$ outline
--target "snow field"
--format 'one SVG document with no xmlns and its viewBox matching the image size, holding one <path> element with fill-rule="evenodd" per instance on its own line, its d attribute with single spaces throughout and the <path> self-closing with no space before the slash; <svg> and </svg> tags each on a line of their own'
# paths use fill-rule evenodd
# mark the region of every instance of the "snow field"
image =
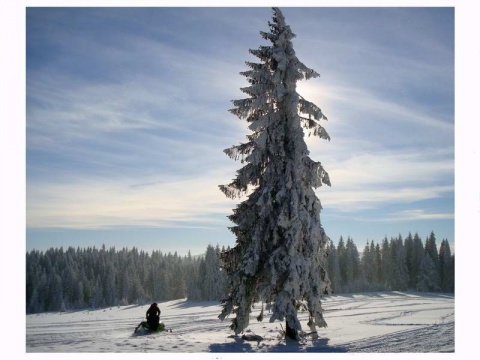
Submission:
<svg viewBox="0 0 480 360">
<path fill-rule="evenodd" d="M 318 330 L 318 339 L 307 338 L 299 344 L 284 340 L 281 335 L 283 322 L 268 323 L 268 310 L 262 323 L 255 320 L 260 310 L 260 304 L 252 311 L 250 325 L 244 334 L 261 336 L 260 341 L 246 341 L 239 336 L 235 337 L 229 328 L 230 320 L 221 321 L 217 318 L 222 308 L 215 302 L 190 302 L 179 300 L 160 303 L 161 321 L 172 331 L 149 335 L 134 335 L 133 330 L 143 319 L 149 304 L 60 313 L 40 313 L 26 316 L 26 353 L 63 352 L 67 353 L 100 352 L 164 352 L 177 353 L 218 352 L 222 353 L 261 352 L 454 352 L 454 296 L 446 294 L 437 294 L 391 292 L 347 294 L 329 296 L 322 300 L 328 327 Z M 309 331 L 306 325 L 309 316 L 305 313 L 300 313 L 299 318 L 305 331 Z"/>
</svg>

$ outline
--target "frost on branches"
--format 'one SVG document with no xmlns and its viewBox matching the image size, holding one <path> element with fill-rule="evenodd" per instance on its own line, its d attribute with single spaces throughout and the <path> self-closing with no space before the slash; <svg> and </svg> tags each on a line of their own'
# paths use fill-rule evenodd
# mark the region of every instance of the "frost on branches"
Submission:
<svg viewBox="0 0 480 360">
<path fill-rule="evenodd" d="M 271 42 L 271 46 L 263 46 L 249 52 L 260 59 L 260 63 L 246 62 L 250 70 L 240 73 L 246 77 L 250 85 L 241 89 L 249 98 L 233 101 L 234 107 L 230 112 L 247 121 L 252 134 L 247 135 L 248 142 L 224 150 L 228 156 L 245 164 L 231 183 L 220 187 L 227 197 L 234 199 L 251 192 L 247 199 L 239 204 L 229 218 L 236 225 L 230 228 L 236 237 L 236 246 L 222 254 L 223 266 L 229 277 L 229 295 L 223 302 L 223 311 L 218 317 L 222 320 L 234 312 L 231 328 L 238 334 L 248 327 L 253 302 L 264 301 L 271 312 L 270 322 L 277 320 L 286 321 L 287 328 L 297 333 L 302 328 L 296 314 L 301 306 L 309 311 L 309 326 L 313 332 L 316 326 L 325 327 L 320 298 L 330 287 L 326 267 L 326 245 L 329 240 L 321 226 L 320 217 L 321 205 L 313 190 L 324 184 L 331 186 L 328 175 L 320 163 L 311 159 L 304 138 L 304 129 L 311 135 L 330 140 L 329 136 L 319 121 L 326 118 L 318 106 L 301 97 L 296 91 L 296 81 L 318 77 L 318 73 L 308 68 L 296 58 L 291 40 L 295 37 L 278 8 L 273 8 L 273 22 L 269 22 L 270 32 L 260 32 L 262 37 Z M 257 319 L 263 319 L 263 308 Z"/>
</svg>

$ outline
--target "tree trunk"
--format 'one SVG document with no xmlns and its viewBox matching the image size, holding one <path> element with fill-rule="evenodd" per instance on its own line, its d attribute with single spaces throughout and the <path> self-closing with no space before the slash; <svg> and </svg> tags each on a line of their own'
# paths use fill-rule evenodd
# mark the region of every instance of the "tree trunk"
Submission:
<svg viewBox="0 0 480 360">
<path fill-rule="evenodd" d="M 288 321 L 285 322 L 286 325 L 285 336 L 293 340 L 299 341 L 300 340 L 298 332 L 298 330 L 293 328 L 289 326 Z"/>
</svg>

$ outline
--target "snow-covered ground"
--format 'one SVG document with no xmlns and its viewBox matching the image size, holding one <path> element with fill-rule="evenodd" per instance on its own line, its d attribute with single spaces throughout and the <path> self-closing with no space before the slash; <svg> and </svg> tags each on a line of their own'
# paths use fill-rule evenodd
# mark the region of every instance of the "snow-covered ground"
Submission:
<svg viewBox="0 0 480 360">
<path fill-rule="evenodd" d="M 26 349 L 27 353 L 50 352 L 168 352 L 176 353 L 203 352 L 231 353 L 236 352 L 453 352 L 455 348 L 454 339 L 454 296 L 447 294 L 435 294 L 392 292 L 345 294 L 326 297 L 323 302 L 328 327 L 318 330 L 318 339 L 307 337 L 300 343 L 285 340 L 281 336 L 283 323 L 269 323 L 267 311 L 263 322 L 257 322 L 258 308 L 253 311 L 249 329 L 244 335 L 258 335 L 258 341 L 245 340 L 240 336 L 235 337 L 229 327 L 230 321 L 221 322 L 217 318 L 221 308 L 217 302 L 188 302 L 181 300 L 160 303 L 162 322 L 173 331 L 148 335 L 134 335 L 133 330 L 143 319 L 148 305 L 114 307 L 91 311 L 86 310 L 62 313 L 45 313 L 26 316 Z M 307 332 L 307 314 L 301 314 L 302 325 Z"/>
</svg>

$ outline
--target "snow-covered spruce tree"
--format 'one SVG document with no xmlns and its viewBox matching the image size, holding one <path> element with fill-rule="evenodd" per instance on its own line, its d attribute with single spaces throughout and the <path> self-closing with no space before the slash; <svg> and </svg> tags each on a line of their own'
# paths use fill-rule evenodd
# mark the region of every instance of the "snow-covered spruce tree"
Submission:
<svg viewBox="0 0 480 360">
<path fill-rule="evenodd" d="M 423 260 L 424 252 L 424 248 L 423 243 L 418 233 L 415 233 L 413 239 L 413 246 L 411 258 L 408 259 L 411 264 L 411 272 L 409 272 L 410 278 L 410 287 L 414 289 L 417 287 L 420 269 Z"/>
<path fill-rule="evenodd" d="M 417 288 L 418 291 L 427 292 L 436 292 L 441 290 L 440 285 L 440 280 L 438 270 L 434 262 L 429 254 L 425 253 L 419 270 Z"/>
<path fill-rule="evenodd" d="M 337 254 L 339 261 L 340 274 L 341 278 L 342 286 L 342 292 L 345 292 L 347 283 L 347 255 L 345 243 L 343 236 L 340 236 L 339 241 L 337 247 Z"/>
<path fill-rule="evenodd" d="M 379 289 L 384 289 L 384 274 L 382 262 L 381 251 L 380 245 L 378 242 L 375 246 L 375 281 L 378 285 Z"/>
<path fill-rule="evenodd" d="M 253 133 L 247 136 L 248 142 L 226 149 L 225 153 L 232 158 L 246 164 L 231 183 L 219 187 L 226 196 L 234 199 L 250 192 L 247 198 L 236 207 L 229 218 L 236 225 L 230 228 L 236 237 L 236 246 L 222 254 L 223 268 L 228 275 L 229 291 L 227 298 L 223 300 L 223 310 L 218 317 L 223 320 L 233 312 L 237 315 L 232 321 L 231 328 L 237 335 L 247 328 L 253 302 L 263 300 L 271 311 L 270 323 L 276 320 L 286 321 L 286 336 L 297 339 L 301 325 L 297 317 L 297 311 L 304 300 L 310 315 L 308 326 L 313 330 L 316 326 L 325 327 L 320 298 L 325 291 L 329 291 L 329 282 L 326 270 L 320 265 L 325 263 L 327 237 L 320 222 L 321 203 L 313 190 L 323 184 L 330 185 L 329 176 L 320 163 L 311 160 L 304 138 L 303 128 L 323 139 L 330 137 L 318 121 L 326 118 L 317 106 L 301 97 L 296 90 L 296 81 L 318 77 L 318 73 L 306 67 L 296 57 L 291 40 L 295 37 L 278 8 L 273 8 L 273 22 L 269 22 L 270 32 L 260 32 L 262 37 L 271 42 L 271 46 L 262 46 L 257 50 L 250 50 L 251 54 L 260 59 L 260 63 L 246 62 L 250 70 L 240 73 L 247 77 L 250 86 L 240 89 L 250 97 L 233 101 L 234 107 L 231 112 L 250 123 L 249 128 Z M 263 311 L 257 319 L 263 319 Z"/>
<path fill-rule="evenodd" d="M 441 285 L 442 291 L 453 292 L 454 288 L 453 286 L 454 282 L 453 271 L 453 265 L 451 253 L 449 243 L 447 239 L 443 239 L 441 244 L 439 252 L 440 268 L 440 273 Z"/>
<path fill-rule="evenodd" d="M 375 254 L 371 250 L 371 246 L 368 240 L 363 250 L 362 256 L 360 261 L 361 265 L 362 272 L 364 284 L 364 291 L 368 291 L 370 287 L 374 281 L 374 275 L 375 271 L 374 266 L 374 258 Z M 373 246 L 373 240 L 372 243 Z M 374 251 L 374 246 L 373 249 Z"/>
<path fill-rule="evenodd" d="M 358 277 L 359 273 L 359 266 L 360 262 L 358 250 L 352 238 L 348 237 L 346 244 L 346 270 L 347 280 L 348 292 L 353 292 L 358 291 L 356 281 Z"/>
<path fill-rule="evenodd" d="M 403 240 L 401 235 L 397 238 L 391 240 L 390 245 L 392 271 L 391 272 L 391 285 L 393 290 L 405 291 L 408 288 L 409 276 L 407 265 L 407 261 L 403 244 Z"/>
<path fill-rule="evenodd" d="M 342 293 L 342 285 L 340 271 L 339 260 L 337 250 L 332 240 L 327 246 L 328 258 L 328 273 L 331 284 L 330 283 L 332 293 Z"/>
</svg>

